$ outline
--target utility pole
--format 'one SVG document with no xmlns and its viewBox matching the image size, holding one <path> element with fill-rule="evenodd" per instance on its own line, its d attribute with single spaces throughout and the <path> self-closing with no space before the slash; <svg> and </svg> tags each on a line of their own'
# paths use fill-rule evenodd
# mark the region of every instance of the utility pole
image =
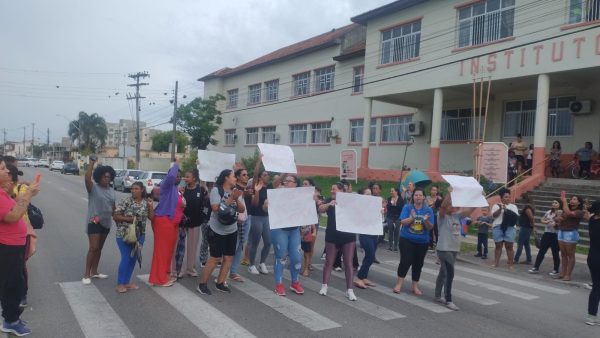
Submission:
<svg viewBox="0 0 600 338">
<path fill-rule="evenodd" d="M 26 156 L 26 126 L 22 127 L 24 128 L 23 145 L 23 155 Z"/>
<path fill-rule="evenodd" d="M 178 91 L 178 81 L 176 81 L 175 89 L 174 104 L 173 118 L 172 137 L 171 159 L 173 162 L 175 159 L 176 136 L 177 113 L 177 109 L 178 103 L 177 105 Z"/>
<path fill-rule="evenodd" d="M 135 79 L 136 83 L 134 84 L 129 84 L 127 86 L 136 87 L 136 92 L 135 96 L 127 95 L 127 99 L 136 99 L 136 168 L 139 169 L 140 163 L 140 151 L 141 141 L 140 137 L 139 114 L 140 109 L 139 100 L 146 97 L 141 97 L 139 94 L 139 87 L 142 86 L 148 85 L 148 83 L 140 83 L 140 78 L 144 78 L 149 77 L 149 72 L 139 72 L 137 73 L 128 75 L 129 78 Z"/>
<path fill-rule="evenodd" d="M 49 150 L 50 140 L 50 131 L 48 127 L 47 129 L 47 143 L 46 152 L 46 156 L 47 158 L 47 154 Z"/>
<path fill-rule="evenodd" d="M 34 137 L 35 123 L 32 123 L 32 131 L 31 136 L 32 134 L 31 145 L 31 153 L 32 157 L 36 157 L 34 155 Z"/>
</svg>

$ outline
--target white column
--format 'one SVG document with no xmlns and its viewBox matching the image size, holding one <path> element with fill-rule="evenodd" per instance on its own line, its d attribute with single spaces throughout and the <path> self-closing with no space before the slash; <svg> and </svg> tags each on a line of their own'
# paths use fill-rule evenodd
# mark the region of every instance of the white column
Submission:
<svg viewBox="0 0 600 338">
<path fill-rule="evenodd" d="M 440 148 L 441 128 L 442 121 L 443 99 L 443 90 L 437 87 L 434 91 L 434 96 L 432 117 L 431 132 L 431 139 L 430 148 Z"/>
<path fill-rule="evenodd" d="M 535 120 L 534 139 L 534 147 L 545 147 L 547 139 L 548 111 L 550 80 L 548 74 L 541 74 L 538 76 L 537 97 L 537 104 Z"/>
<path fill-rule="evenodd" d="M 372 99 L 367 97 L 364 112 L 363 123 L 362 144 L 361 143 L 362 148 L 368 148 L 369 146 L 370 134 L 370 129 L 372 110 Z"/>
</svg>

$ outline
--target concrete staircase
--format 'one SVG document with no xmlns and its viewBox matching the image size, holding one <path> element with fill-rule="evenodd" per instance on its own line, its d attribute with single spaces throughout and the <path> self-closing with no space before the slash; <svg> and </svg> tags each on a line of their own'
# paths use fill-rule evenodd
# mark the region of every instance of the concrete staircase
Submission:
<svg viewBox="0 0 600 338">
<path fill-rule="evenodd" d="M 592 202 L 600 199 L 600 181 L 588 180 L 580 180 L 556 178 L 549 178 L 546 182 L 542 184 L 535 189 L 523 195 L 521 199 L 516 202 L 517 207 L 521 210 L 525 203 L 531 204 L 535 209 L 536 228 L 543 232 L 544 225 L 540 221 L 545 212 L 551 208 L 551 201 L 560 199 L 560 194 L 562 190 L 566 191 L 568 198 L 573 195 L 579 195 L 584 199 L 588 199 Z M 579 244 L 585 247 L 589 247 L 589 239 L 588 224 L 586 221 L 582 221 L 579 231 L 581 238 Z"/>
</svg>

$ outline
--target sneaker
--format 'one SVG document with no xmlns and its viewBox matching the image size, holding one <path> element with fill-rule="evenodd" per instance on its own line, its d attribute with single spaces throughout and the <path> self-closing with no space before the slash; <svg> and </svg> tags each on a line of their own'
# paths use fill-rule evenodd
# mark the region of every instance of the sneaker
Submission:
<svg viewBox="0 0 600 338">
<path fill-rule="evenodd" d="M 201 294 L 206 295 L 211 295 L 212 293 L 208 287 L 207 284 L 203 283 L 200 283 L 197 288 L 196 290 Z"/>
<path fill-rule="evenodd" d="M 434 298 L 435 302 L 439 302 L 438 303 L 446 305 L 447 303 L 445 299 L 446 298 L 440 297 L 436 297 Z"/>
<path fill-rule="evenodd" d="M 558 274 L 560 273 L 556 270 L 554 270 L 548 273 L 548 274 L 553 277 L 556 276 L 560 275 Z"/>
<path fill-rule="evenodd" d="M 27 297 L 28 296 L 23 296 L 19 305 L 20 308 L 26 308 L 28 306 Z"/>
<path fill-rule="evenodd" d="M 249 273 L 254 275 L 258 275 L 260 274 L 258 270 L 255 265 L 253 265 L 249 267 L 248 270 Z"/>
<path fill-rule="evenodd" d="M 324 253 L 322 254 L 320 259 L 323 260 L 327 259 L 326 258 L 326 253 Z"/>
<path fill-rule="evenodd" d="M 304 294 L 304 290 L 299 281 L 295 281 L 297 282 L 293 282 L 290 286 L 290 290 L 297 294 L 301 295 Z"/>
<path fill-rule="evenodd" d="M 107 279 L 109 276 L 105 274 L 99 273 L 95 275 L 90 276 L 92 277 L 91 278 L 103 279 Z"/>
<path fill-rule="evenodd" d="M 458 308 L 453 302 L 447 302 L 446 305 L 446 307 L 454 311 L 458 311 L 459 310 L 459 306 Z"/>
<path fill-rule="evenodd" d="M 87 277 L 85 277 L 81 279 L 82 283 L 82 284 L 87 285 L 91 284 L 91 279 Z"/>
<path fill-rule="evenodd" d="M 530 269 L 527 271 L 531 274 L 535 274 L 539 273 L 539 269 L 534 267 Z"/>
<path fill-rule="evenodd" d="M 353 289 L 348 289 L 346 292 L 346 297 L 351 301 L 356 301 L 357 299 L 357 298 L 354 293 Z"/>
<path fill-rule="evenodd" d="M 583 284 L 584 288 L 585 288 L 589 290 L 592 290 L 592 283 L 585 283 Z"/>
<path fill-rule="evenodd" d="M 596 325 L 600 325 L 600 321 L 597 316 L 589 315 L 588 316 L 585 322 L 588 325 L 594 326 Z"/>
<path fill-rule="evenodd" d="M 269 272 L 265 263 L 260 263 L 259 266 L 258 271 L 262 274 L 268 274 Z"/>
<path fill-rule="evenodd" d="M 340 267 L 336 267 L 335 266 L 334 271 L 339 272 L 343 271 L 342 270 L 342 268 Z"/>
<path fill-rule="evenodd" d="M 327 295 L 328 287 L 328 285 L 326 284 L 322 284 L 322 286 L 319 292 L 320 295 L 325 296 Z"/>
<path fill-rule="evenodd" d="M 222 292 L 231 293 L 231 288 L 230 290 L 229 286 L 224 283 L 216 283 L 215 286 L 217 290 Z"/>
<path fill-rule="evenodd" d="M 7 333 L 11 333 L 19 337 L 27 335 L 31 333 L 31 331 L 25 324 L 22 320 L 17 320 L 16 322 L 12 323 L 12 324 L 5 321 L 4 322 L 2 326 L 1 331 Z"/>
<path fill-rule="evenodd" d="M 284 296 L 286 295 L 285 290 L 283 283 L 279 283 L 277 284 L 276 284 L 274 292 L 278 295 L 280 296 Z"/>
</svg>

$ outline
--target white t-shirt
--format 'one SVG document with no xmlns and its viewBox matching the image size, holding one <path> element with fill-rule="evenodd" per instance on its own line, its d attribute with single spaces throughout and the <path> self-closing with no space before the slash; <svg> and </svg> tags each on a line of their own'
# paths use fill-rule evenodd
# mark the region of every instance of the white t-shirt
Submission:
<svg viewBox="0 0 600 338">
<path fill-rule="evenodd" d="M 497 216 L 499 217 L 494 218 L 493 223 L 493 227 L 499 227 L 503 221 L 504 211 L 503 211 Z M 515 214 L 519 215 L 519 212 L 517 206 L 511 203 L 511 204 L 506 205 L 506 209 L 513 211 Z M 491 210 L 491 214 L 493 215 L 498 209 L 499 211 L 499 204 L 494 204 L 494 205 Z"/>
</svg>

